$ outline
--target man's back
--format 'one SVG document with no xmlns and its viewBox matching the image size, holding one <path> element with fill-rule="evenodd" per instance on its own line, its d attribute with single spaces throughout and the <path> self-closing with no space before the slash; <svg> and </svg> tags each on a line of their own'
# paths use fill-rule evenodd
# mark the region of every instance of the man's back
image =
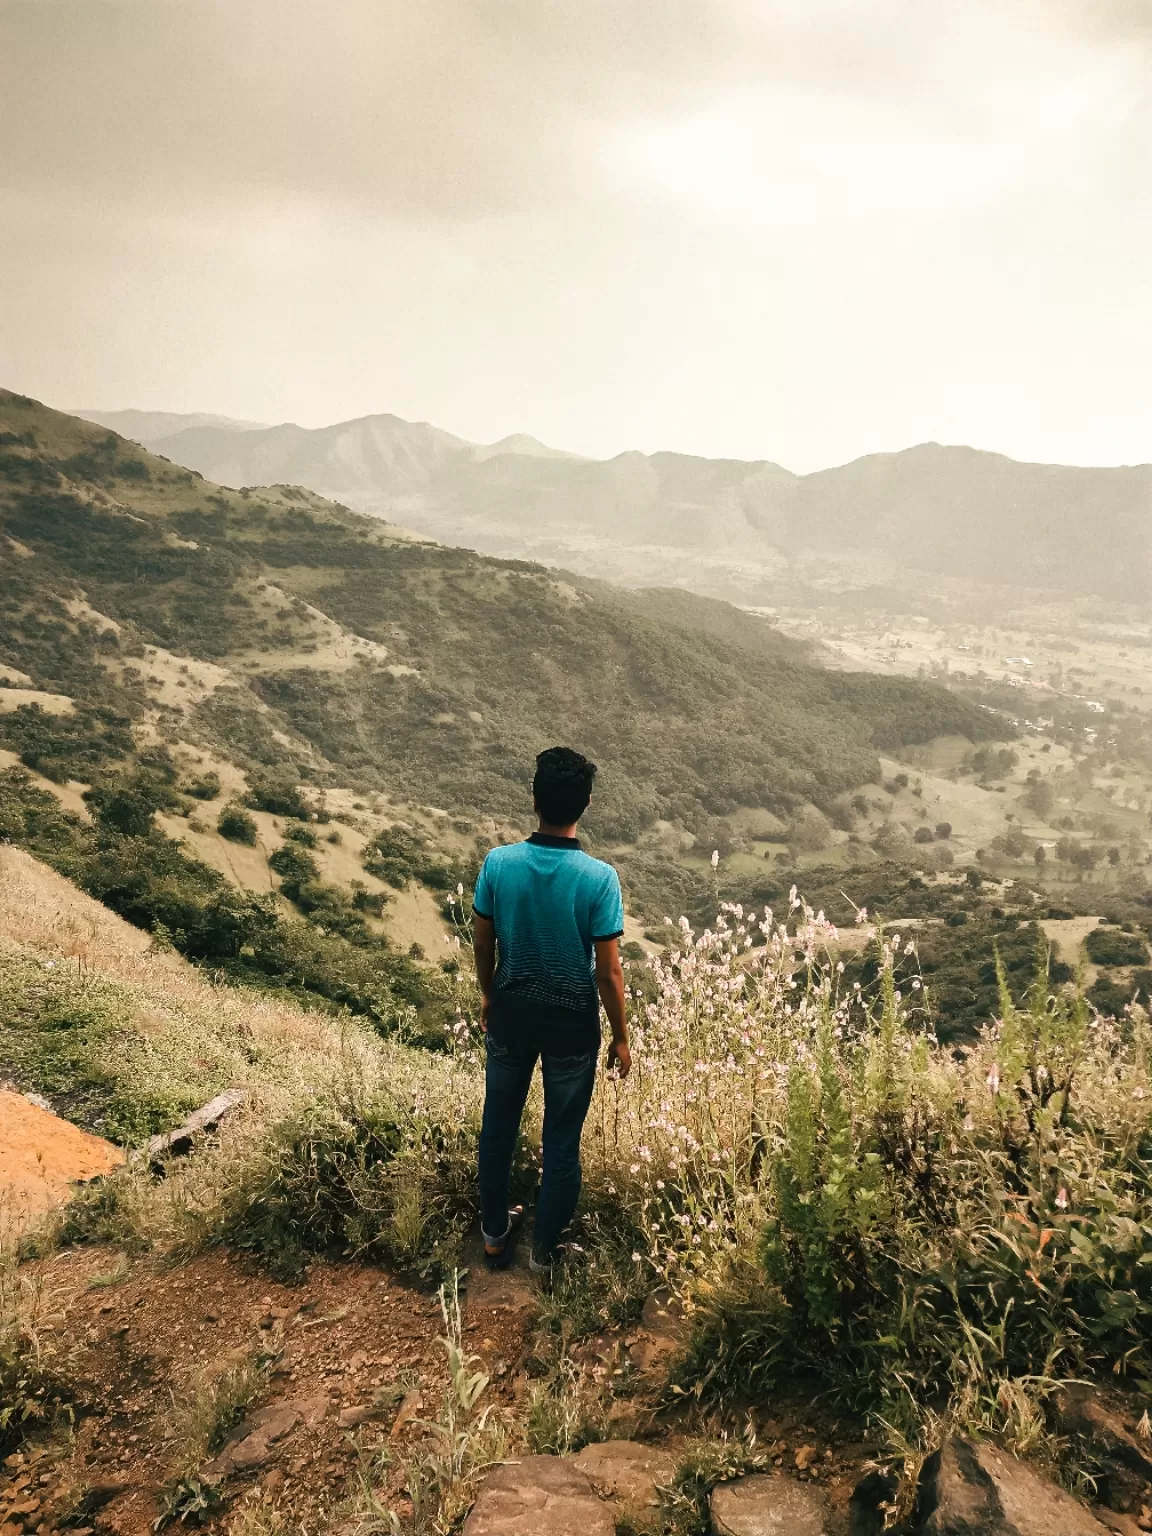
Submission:
<svg viewBox="0 0 1152 1536">
<path fill-rule="evenodd" d="M 488 1023 L 494 1039 L 534 1045 L 561 1053 L 595 1049 L 599 1040 L 599 1014 L 594 959 L 594 942 L 619 937 L 623 930 L 623 910 L 618 877 L 611 866 L 584 853 L 576 839 L 536 833 L 525 842 L 494 849 L 487 856 L 475 889 L 474 910 L 495 925 L 499 957 Z"/>
</svg>

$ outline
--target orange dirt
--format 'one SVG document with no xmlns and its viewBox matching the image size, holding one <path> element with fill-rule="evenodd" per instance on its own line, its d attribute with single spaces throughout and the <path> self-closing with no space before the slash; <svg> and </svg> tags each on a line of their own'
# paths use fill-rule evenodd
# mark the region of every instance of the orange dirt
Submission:
<svg viewBox="0 0 1152 1536">
<path fill-rule="evenodd" d="M 64 1202 L 72 1192 L 72 1185 L 112 1170 L 124 1160 L 122 1150 L 35 1105 L 18 1093 L 0 1089 L 0 1222 L 7 1231 L 22 1229 L 44 1211 Z"/>
</svg>

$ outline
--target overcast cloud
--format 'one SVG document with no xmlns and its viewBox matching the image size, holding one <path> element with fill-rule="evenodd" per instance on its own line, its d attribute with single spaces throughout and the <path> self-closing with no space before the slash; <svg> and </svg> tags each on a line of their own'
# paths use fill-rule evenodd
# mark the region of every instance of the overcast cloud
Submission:
<svg viewBox="0 0 1152 1536">
<path fill-rule="evenodd" d="M 1152 3 L 1131 0 L 427 0 L 0 0 L 0 381 L 60 405 L 200 410 L 314 425 L 385 409 L 483 440 L 520 430 L 596 455 L 636 446 L 775 459 L 799 470 L 928 439 L 969 442 L 1023 457 L 1095 464 L 1152 460 L 1152 276 Z"/>
</svg>

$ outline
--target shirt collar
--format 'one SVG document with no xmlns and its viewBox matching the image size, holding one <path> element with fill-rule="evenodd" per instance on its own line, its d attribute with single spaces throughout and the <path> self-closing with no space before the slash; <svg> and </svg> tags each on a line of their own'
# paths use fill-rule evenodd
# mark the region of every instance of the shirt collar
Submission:
<svg viewBox="0 0 1152 1536">
<path fill-rule="evenodd" d="M 561 837 L 537 831 L 531 834 L 527 841 L 536 845 L 554 848 L 581 850 L 581 843 L 577 838 Z"/>
</svg>

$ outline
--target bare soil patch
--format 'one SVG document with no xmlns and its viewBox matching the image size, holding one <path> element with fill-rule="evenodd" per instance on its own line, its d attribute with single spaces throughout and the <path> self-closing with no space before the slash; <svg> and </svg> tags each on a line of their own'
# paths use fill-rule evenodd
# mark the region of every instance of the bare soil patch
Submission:
<svg viewBox="0 0 1152 1536">
<path fill-rule="evenodd" d="M 106 1174 L 122 1162 L 124 1153 L 114 1145 L 75 1126 L 7 1088 L 0 1088 L 0 1235 L 9 1237 L 31 1225 L 38 1216 L 69 1199 L 75 1184 Z"/>
</svg>

